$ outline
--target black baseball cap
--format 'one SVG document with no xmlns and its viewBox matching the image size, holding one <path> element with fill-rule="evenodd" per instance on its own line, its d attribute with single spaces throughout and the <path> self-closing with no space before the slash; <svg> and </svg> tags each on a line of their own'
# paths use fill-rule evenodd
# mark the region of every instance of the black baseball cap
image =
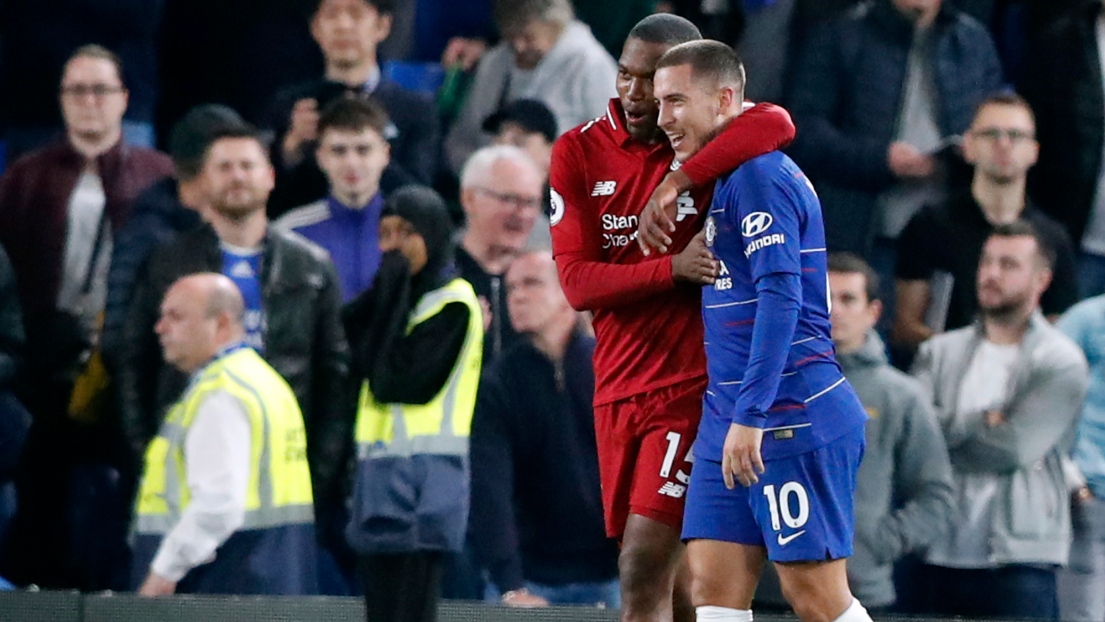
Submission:
<svg viewBox="0 0 1105 622">
<path fill-rule="evenodd" d="M 490 133 L 497 133 L 504 122 L 512 122 L 517 124 L 527 131 L 543 134 L 550 142 L 554 142 L 559 135 L 556 118 L 546 105 L 537 100 L 529 99 L 520 99 L 508 103 L 498 111 L 485 119 L 482 125 L 483 130 Z"/>
</svg>

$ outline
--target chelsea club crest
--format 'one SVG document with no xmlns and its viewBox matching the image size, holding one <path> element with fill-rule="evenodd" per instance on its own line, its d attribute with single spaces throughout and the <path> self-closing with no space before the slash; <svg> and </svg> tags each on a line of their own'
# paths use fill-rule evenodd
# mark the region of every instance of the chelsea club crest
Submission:
<svg viewBox="0 0 1105 622">
<path fill-rule="evenodd" d="M 705 226 L 705 242 L 707 246 L 712 246 L 716 237 L 717 229 L 714 217 L 710 216 L 706 219 Z"/>
</svg>

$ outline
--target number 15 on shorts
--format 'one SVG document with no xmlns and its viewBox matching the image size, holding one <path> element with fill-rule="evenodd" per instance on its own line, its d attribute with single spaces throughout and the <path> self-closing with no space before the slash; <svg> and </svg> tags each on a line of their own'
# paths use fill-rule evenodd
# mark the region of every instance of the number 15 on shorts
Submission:
<svg viewBox="0 0 1105 622">
<path fill-rule="evenodd" d="M 679 432 L 669 431 L 666 435 L 667 447 L 662 465 L 659 474 L 661 478 L 667 479 L 672 476 L 672 471 L 682 436 Z M 683 498 L 691 475 L 678 468 L 674 476 L 675 481 L 668 481 L 658 490 L 659 494 L 677 498 Z M 683 460 L 689 464 L 693 462 L 693 455 L 689 446 Z"/>
</svg>

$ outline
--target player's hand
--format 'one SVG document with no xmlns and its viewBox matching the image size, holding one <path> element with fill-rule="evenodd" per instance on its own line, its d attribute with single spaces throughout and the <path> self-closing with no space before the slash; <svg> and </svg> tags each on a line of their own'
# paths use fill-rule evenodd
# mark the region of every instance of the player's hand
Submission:
<svg viewBox="0 0 1105 622">
<path fill-rule="evenodd" d="M 758 482 L 760 474 L 764 473 L 765 468 L 761 457 L 762 429 L 733 423 L 730 427 L 724 442 L 722 457 L 722 473 L 726 487 L 731 490 L 735 487 L 734 478 L 743 486 L 747 487 Z"/>
<path fill-rule="evenodd" d="M 643 254 L 649 256 L 654 248 L 661 253 L 667 253 L 672 243 L 669 234 L 674 233 L 676 229 L 677 203 L 678 196 L 692 185 L 688 176 L 680 170 L 668 173 L 654 190 L 639 217 L 637 240 Z"/>
<path fill-rule="evenodd" d="M 167 596 L 175 593 L 176 583 L 158 575 L 151 571 L 139 589 L 139 595 L 146 597 Z"/>
<path fill-rule="evenodd" d="M 930 177 L 935 171 L 935 159 L 930 155 L 922 153 L 909 143 L 899 141 L 891 144 L 888 150 L 887 158 L 889 168 L 896 177 L 907 179 L 920 179 Z"/>
<path fill-rule="evenodd" d="M 319 116 L 317 100 L 311 98 L 305 98 L 297 101 L 294 105 L 290 117 L 289 128 L 283 141 L 282 148 L 285 164 L 293 166 L 303 159 L 302 149 L 305 144 L 316 139 Z"/>
<path fill-rule="evenodd" d="M 719 271 L 718 262 L 705 243 L 705 231 L 701 231 L 692 238 L 684 250 L 672 257 L 672 273 L 673 279 L 701 285 L 709 285 L 714 283 Z"/>
</svg>

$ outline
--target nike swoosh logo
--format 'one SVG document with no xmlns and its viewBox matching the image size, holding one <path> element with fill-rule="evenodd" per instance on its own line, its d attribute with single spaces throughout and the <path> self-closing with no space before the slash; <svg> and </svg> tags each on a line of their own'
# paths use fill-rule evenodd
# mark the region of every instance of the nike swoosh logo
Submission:
<svg viewBox="0 0 1105 622">
<path fill-rule="evenodd" d="M 778 534 L 777 539 L 779 546 L 786 546 L 790 542 L 805 533 L 805 529 L 785 537 L 781 534 Z"/>
</svg>

